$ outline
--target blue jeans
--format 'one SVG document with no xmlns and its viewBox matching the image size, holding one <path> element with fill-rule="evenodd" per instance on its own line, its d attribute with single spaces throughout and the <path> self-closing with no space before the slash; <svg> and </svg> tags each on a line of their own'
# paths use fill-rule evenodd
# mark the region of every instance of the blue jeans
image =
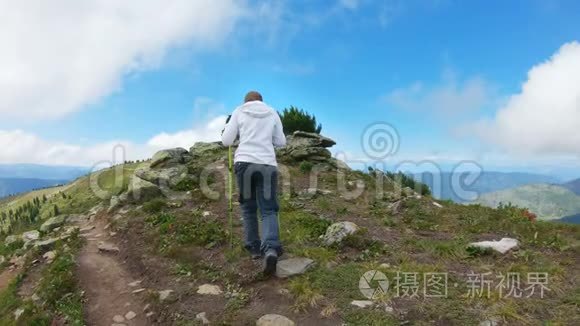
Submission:
<svg viewBox="0 0 580 326">
<path fill-rule="evenodd" d="M 276 250 L 279 256 L 283 253 L 279 238 L 279 226 L 278 215 L 279 207 L 277 199 L 277 190 L 278 172 L 275 166 L 243 162 L 236 162 L 234 168 L 239 190 L 239 200 L 243 219 L 245 239 L 245 248 L 252 252 L 264 252 L 270 249 Z M 262 224 L 262 240 L 260 240 L 259 227 L 257 216 L 258 207 L 260 209 Z"/>
</svg>

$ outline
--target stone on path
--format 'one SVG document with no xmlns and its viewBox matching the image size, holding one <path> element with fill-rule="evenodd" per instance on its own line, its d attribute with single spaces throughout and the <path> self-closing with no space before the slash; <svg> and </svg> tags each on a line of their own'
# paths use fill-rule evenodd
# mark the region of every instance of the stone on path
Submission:
<svg viewBox="0 0 580 326">
<path fill-rule="evenodd" d="M 486 241 L 471 243 L 468 247 L 475 247 L 485 249 L 492 249 L 503 254 L 509 251 L 518 247 L 519 245 L 519 241 L 515 239 L 509 238 L 503 238 L 499 241 Z"/>
<path fill-rule="evenodd" d="M 140 285 L 142 281 L 135 281 L 130 283 L 127 285 L 130 287 L 136 287 Z"/>
<path fill-rule="evenodd" d="M 113 318 L 113 321 L 116 323 L 121 323 L 125 321 L 125 318 L 123 316 L 119 315 L 115 315 Z"/>
<path fill-rule="evenodd" d="M 167 300 L 174 291 L 172 290 L 162 290 L 164 291 L 159 291 L 159 297 L 160 301 L 162 301 Z"/>
<path fill-rule="evenodd" d="M 200 321 L 201 323 L 205 325 L 210 324 L 210 321 L 207 319 L 206 312 L 201 312 L 196 315 L 196 320 Z"/>
<path fill-rule="evenodd" d="M 198 294 L 207 295 L 219 295 L 223 293 L 223 292 L 219 286 L 210 284 L 204 284 L 200 286 L 199 287 L 197 291 Z"/>
<path fill-rule="evenodd" d="M 98 249 L 100 252 L 113 253 L 119 253 L 120 251 L 120 249 L 116 246 L 110 243 L 100 242 L 98 245 Z"/>
<path fill-rule="evenodd" d="M 294 326 L 296 325 L 293 321 L 286 317 L 281 315 L 273 314 L 268 314 L 263 316 L 256 322 L 256 326 Z"/>
<path fill-rule="evenodd" d="M 135 312 L 131 311 L 130 311 L 125 315 L 125 319 L 130 320 L 134 319 L 137 315 Z"/>
<path fill-rule="evenodd" d="M 302 274 L 306 272 L 310 268 L 314 266 L 314 260 L 307 258 L 296 257 L 278 261 L 276 275 L 279 278 L 287 278 L 293 276 Z"/>
</svg>

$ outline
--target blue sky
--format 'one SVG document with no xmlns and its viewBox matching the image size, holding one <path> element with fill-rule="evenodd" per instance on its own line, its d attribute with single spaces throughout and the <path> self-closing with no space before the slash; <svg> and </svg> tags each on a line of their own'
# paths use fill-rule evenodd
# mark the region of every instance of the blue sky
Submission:
<svg viewBox="0 0 580 326">
<path fill-rule="evenodd" d="M 429 159 L 449 170 L 463 160 L 475 160 L 486 170 L 519 170 L 554 173 L 563 177 L 580 176 L 578 129 L 580 125 L 580 89 L 569 85 L 580 81 L 580 4 L 576 1 L 479 1 L 425 0 L 231 1 L 128 1 L 123 5 L 89 1 L 83 4 L 62 0 L 58 9 L 6 2 L 0 17 L 0 41 L 10 46 L 5 61 L 0 54 L 0 69 L 10 72 L 0 79 L 5 93 L 0 95 L 0 146 L 9 149 L 0 154 L 0 163 L 30 163 L 90 165 L 102 160 L 111 160 L 111 148 L 118 143 L 125 145 L 128 158 L 144 158 L 162 147 L 187 146 L 199 140 L 218 139 L 222 119 L 238 105 L 246 91 L 255 89 L 263 93 L 266 102 L 280 110 L 292 104 L 314 113 L 323 126 L 323 133 L 337 140 L 336 152 L 345 152 L 352 162 L 373 162 L 361 149 L 361 138 L 366 126 L 385 121 L 397 129 L 400 142 L 399 151 L 388 159 L 390 167 L 407 160 L 417 162 Z M 521 125 L 530 126 L 522 132 Z"/>
</svg>

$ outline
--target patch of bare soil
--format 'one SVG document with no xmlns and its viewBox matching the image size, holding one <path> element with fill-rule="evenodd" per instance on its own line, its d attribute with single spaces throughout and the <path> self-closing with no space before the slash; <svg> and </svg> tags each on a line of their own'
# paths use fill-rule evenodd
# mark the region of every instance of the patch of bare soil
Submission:
<svg viewBox="0 0 580 326">
<path fill-rule="evenodd" d="M 112 246 L 116 245 L 108 230 L 104 230 L 107 222 L 99 215 L 96 219 L 79 227 L 83 228 L 95 226 L 93 230 L 88 230 L 82 235 L 87 238 L 87 243 L 81 250 L 77 258 L 77 275 L 80 287 L 84 290 L 85 303 L 84 312 L 87 325 L 109 326 L 115 323 L 125 325 L 152 325 L 145 315 L 143 301 L 141 297 L 145 292 L 134 295 L 133 291 L 139 288 L 128 285 L 138 280 L 131 275 L 117 253 L 113 252 L 100 252 L 98 243 L 103 242 Z"/>
</svg>

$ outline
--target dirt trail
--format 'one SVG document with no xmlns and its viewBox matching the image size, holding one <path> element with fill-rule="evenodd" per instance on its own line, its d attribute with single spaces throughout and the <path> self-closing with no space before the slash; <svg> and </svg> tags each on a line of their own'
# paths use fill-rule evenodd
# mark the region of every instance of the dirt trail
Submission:
<svg viewBox="0 0 580 326">
<path fill-rule="evenodd" d="M 84 225 L 78 225 L 82 228 L 94 226 L 94 229 L 82 234 L 88 240 L 85 246 L 80 252 L 77 258 L 77 273 L 80 286 L 85 292 L 86 300 L 84 310 L 86 325 L 109 326 L 113 324 L 126 325 L 151 325 L 144 312 L 144 305 L 140 297 L 145 295 L 146 291 L 136 294 L 131 292 L 140 288 L 139 286 L 132 287 L 128 284 L 141 280 L 133 279 L 116 253 L 99 252 L 98 246 L 100 242 L 114 244 L 114 240 L 109 236 L 109 230 L 105 230 L 105 223 L 101 218 Z M 114 321 L 115 316 L 123 316 L 132 311 L 137 315 L 130 320 Z"/>
<path fill-rule="evenodd" d="M 1 292 L 11 284 L 11 283 L 16 277 L 19 273 L 19 269 L 11 269 L 7 268 L 2 272 L 0 274 L 0 292 Z"/>
</svg>

